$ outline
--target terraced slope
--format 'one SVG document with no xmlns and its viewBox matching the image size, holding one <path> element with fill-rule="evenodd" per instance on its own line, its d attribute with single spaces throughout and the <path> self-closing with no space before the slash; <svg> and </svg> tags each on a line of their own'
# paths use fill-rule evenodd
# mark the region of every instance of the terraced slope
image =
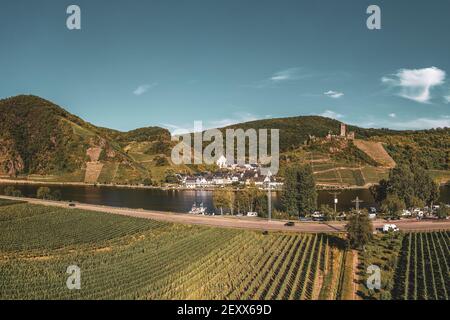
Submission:
<svg viewBox="0 0 450 320">
<path fill-rule="evenodd" d="M 368 141 L 356 139 L 354 143 L 359 149 L 365 153 L 382 166 L 388 168 L 394 168 L 396 164 L 392 157 L 388 154 L 384 148 L 382 143 L 380 142 Z"/>
</svg>

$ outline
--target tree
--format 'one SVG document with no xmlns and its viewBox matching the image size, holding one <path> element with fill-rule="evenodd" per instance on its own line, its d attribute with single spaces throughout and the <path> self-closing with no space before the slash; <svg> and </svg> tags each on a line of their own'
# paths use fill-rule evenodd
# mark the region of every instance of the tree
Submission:
<svg viewBox="0 0 450 320">
<path fill-rule="evenodd" d="M 153 161 L 156 167 L 168 166 L 170 164 L 165 156 L 159 156 L 159 155 L 155 157 Z"/>
<path fill-rule="evenodd" d="M 4 195 L 7 196 L 18 197 L 22 197 L 22 192 L 20 190 L 16 189 L 12 186 L 7 186 L 4 190 Z"/>
<path fill-rule="evenodd" d="M 153 183 L 151 179 L 152 178 L 145 178 L 143 181 L 143 185 L 146 186 L 151 186 Z"/>
<path fill-rule="evenodd" d="M 324 215 L 324 220 L 326 221 L 335 220 L 336 218 L 336 214 L 334 210 L 328 205 L 323 205 L 323 203 L 320 207 L 319 211 Z"/>
<path fill-rule="evenodd" d="M 281 199 L 284 209 L 291 215 L 299 215 L 310 214 L 317 208 L 317 194 L 315 182 L 312 169 L 310 165 L 301 165 L 299 166 L 293 166 L 286 169 L 285 174 L 285 180 Z"/>
<path fill-rule="evenodd" d="M 37 190 L 36 197 L 39 199 L 49 200 L 53 197 L 52 196 L 50 188 L 46 187 L 39 187 Z"/>
<path fill-rule="evenodd" d="M 438 218 L 441 219 L 446 219 L 450 214 L 450 208 L 445 205 L 447 204 L 441 203 L 440 202 L 439 208 L 436 213 Z"/>
<path fill-rule="evenodd" d="M 351 247 L 357 249 L 361 249 L 365 250 L 365 246 L 368 244 L 372 237 L 373 229 L 372 222 L 369 218 L 368 213 L 364 210 L 362 210 L 361 213 L 354 211 L 352 212 L 346 227 L 348 234 L 348 240 Z"/>
<path fill-rule="evenodd" d="M 56 201 L 60 201 L 62 198 L 62 194 L 60 190 L 58 189 L 56 190 L 54 190 L 51 195 L 51 199 Z"/>
<path fill-rule="evenodd" d="M 167 169 L 165 173 L 165 181 L 166 183 L 175 184 L 179 182 L 179 181 L 175 173 L 172 169 Z"/>
<path fill-rule="evenodd" d="M 400 165 L 390 171 L 388 180 L 381 180 L 378 186 L 371 188 L 372 193 L 377 202 L 381 203 L 391 195 L 394 195 L 403 201 L 408 208 L 420 205 L 427 204 L 431 205 L 439 199 L 439 186 L 425 169 L 417 164 L 411 164 L 409 165 Z"/>
<path fill-rule="evenodd" d="M 220 209 L 222 216 L 223 214 L 224 209 L 230 209 L 231 214 L 235 213 L 234 212 L 235 196 L 234 191 L 228 188 L 224 188 L 226 189 L 215 189 L 213 193 L 213 204 L 215 208 Z"/>
<path fill-rule="evenodd" d="M 403 210 L 407 208 L 406 207 L 405 202 L 396 195 L 388 195 L 386 199 L 382 202 L 382 206 L 381 207 L 382 211 L 389 215 L 397 218 L 401 215 Z"/>
</svg>

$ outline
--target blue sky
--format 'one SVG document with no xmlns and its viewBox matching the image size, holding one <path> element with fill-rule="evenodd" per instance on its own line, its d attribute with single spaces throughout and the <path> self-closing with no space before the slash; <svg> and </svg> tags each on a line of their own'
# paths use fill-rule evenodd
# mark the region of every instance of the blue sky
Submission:
<svg viewBox="0 0 450 320">
<path fill-rule="evenodd" d="M 394 1 L 364 0 L 329 1 L 271 0 L 150 0 L 110 1 L 59 0 L 49 1 L 3 0 L 0 12 L 0 39 L 3 46 L 0 52 L 0 98 L 21 94 L 34 94 L 51 100 L 84 119 L 97 125 L 123 130 L 153 125 L 165 126 L 170 129 L 192 127 L 194 120 L 202 120 L 205 127 L 223 126 L 231 123 L 265 118 L 315 114 L 333 117 L 345 122 L 365 127 L 388 127 L 402 129 L 417 129 L 450 125 L 450 40 L 450 2 L 446 0 L 420 1 L 398 0 Z M 66 9 L 71 3 L 81 6 L 82 30 L 71 31 L 66 28 Z M 371 31 L 366 28 L 366 9 L 371 3 L 381 6 L 382 30 Z"/>
</svg>

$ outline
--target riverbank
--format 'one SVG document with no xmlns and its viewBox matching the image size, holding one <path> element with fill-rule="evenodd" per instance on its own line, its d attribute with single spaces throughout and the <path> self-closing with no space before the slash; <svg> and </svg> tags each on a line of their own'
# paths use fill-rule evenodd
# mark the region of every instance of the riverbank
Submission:
<svg viewBox="0 0 450 320">
<path fill-rule="evenodd" d="M 44 181 L 36 180 L 18 179 L 4 178 L 0 178 L 0 184 L 17 184 L 42 185 L 49 186 L 47 185 L 58 186 L 86 186 L 103 187 L 116 188 L 139 189 L 167 190 L 194 191 L 213 191 L 217 189 L 217 187 L 188 188 L 181 186 L 159 186 L 137 185 L 106 184 L 97 183 L 75 182 L 66 182 L 52 181 L 42 180 Z M 359 190 L 368 189 L 372 186 L 377 184 L 371 183 L 367 184 L 363 186 L 356 186 L 358 185 L 350 186 L 344 186 L 332 184 L 323 184 L 317 183 L 317 189 L 322 190 L 333 190 L 337 189 L 342 190 Z M 274 191 L 281 191 L 281 189 L 271 189 Z M 241 190 L 243 189 L 234 188 L 237 190 Z"/>
<path fill-rule="evenodd" d="M 125 208 L 79 203 L 77 203 L 75 208 L 84 210 L 101 212 L 155 220 L 175 223 L 200 225 L 214 227 L 257 230 L 298 232 L 299 233 L 341 233 L 345 232 L 345 222 L 295 222 L 295 226 L 285 226 L 286 220 L 273 220 L 269 221 L 262 218 L 239 217 L 233 216 L 206 216 L 160 211 Z M 419 221 L 412 219 L 396 221 L 395 224 L 403 231 L 410 231 L 450 230 L 450 220 L 423 220 Z M 53 201 L 30 198 L 20 198 L 0 196 L 0 198 L 11 200 L 19 200 L 34 204 L 57 207 L 69 207 L 69 202 Z M 384 220 L 378 219 L 373 222 L 374 228 L 380 228 L 386 223 Z"/>
</svg>

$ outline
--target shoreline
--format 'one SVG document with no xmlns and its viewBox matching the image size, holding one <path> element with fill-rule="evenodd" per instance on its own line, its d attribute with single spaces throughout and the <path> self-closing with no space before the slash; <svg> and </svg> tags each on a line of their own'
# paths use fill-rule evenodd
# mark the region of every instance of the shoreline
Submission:
<svg viewBox="0 0 450 320">
<path fill-rule="evenodd" d="M 83 210 L 107 213 L 140 218 L 150 219 L 172 223 L 176 223 L 207 226 L 213 227 L 265 231 L 276 231 L 306 233 L 346 233 L 345 228 L 346 222 L 332 221 L 334 222 L 295 221 L 295 226 L 284 226 L 288 220 L 269 220 L 262 218 L 239 217 L 233 216 L 206 216 L 162 211 L 126 208 L 81 203 L 77 203 L 75 208 L 69 208 L 69 202 L 44 200 L 31 198 L 0 196 L 0 199 L 16 200 L 23 201 L 27 203 L 75 210 L 79 209 Z M 450 230 L 450 220 L 424 220 L 407 219 L 394 222 L 403 231 L 415 232 L 436 230 Z M 382 219 L 373 220 L 373 228 L 381 228 L 387 222 Z"/>
<path fill-rule="evenodd" d="M 81 186 L 102 187 L 117 188 L 140 189 L 170 190 L 187 191 L 213 191 L 221 187 L 190 188 L 182 187 L 184 186 L 174 187 L 153 186 L 137 185 L 130 185 L 108 184 L 95 183 L 75 182 L 44 181 L 22 179 L 0 178 L 0 184 L 13 184 L 22 185 L 26 184 L 31 185 L 44 185 L 67 186 Z M 377 184 L 372 183 L 361 186 L 340 186 L 336 185 L 322 184 L 316 184 L 318 190 L 361 190 L 368 189 L 372 186 Z M 281 191 L 281 189 L 272 189 L 272 191 Z M 241 190 L 240 188 L 235 190 Z"/>
</svg>

